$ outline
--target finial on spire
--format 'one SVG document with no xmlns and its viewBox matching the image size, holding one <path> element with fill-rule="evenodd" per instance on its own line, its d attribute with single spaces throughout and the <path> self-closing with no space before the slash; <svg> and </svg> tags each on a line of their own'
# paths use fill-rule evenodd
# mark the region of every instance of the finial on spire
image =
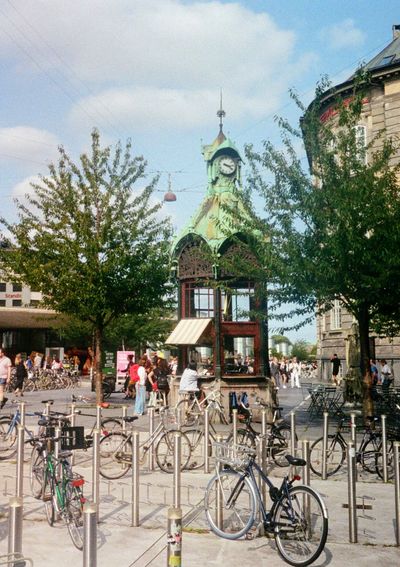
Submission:
<svg viewBox="0 0 400 567">
<path fill-rule="evenodd" d="M 217 110 L 217 115 L 219 118 L 219 123 L 220 133 L 222 133 L 223 127 L 223 118 L 225 117 L 226 113 L 223 109 L 222 106 L 222 88 L 220 91 L 220 107 L 218 111 Z"/>
</svg>

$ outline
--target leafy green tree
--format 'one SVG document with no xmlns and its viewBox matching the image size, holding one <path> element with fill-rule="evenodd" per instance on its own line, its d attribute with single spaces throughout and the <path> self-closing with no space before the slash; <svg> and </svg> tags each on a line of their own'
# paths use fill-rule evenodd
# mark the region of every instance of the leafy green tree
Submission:
<svg viewBox="0 0 400 567">
<path fill-rule="evenodd" d="M 146 163 L 142 157 L 132 157 L 130 141 L 123 147 L 119 142 L 113 151 L 110 147 L 101 147 L 99 134 L 95 129 L 92 133 L 91 153 L 80 155 L 79 165 L 73 162 L 64 149 L 60 148 L 58 162 L 49 166 L 49 174 L 33 185 L 33 193 L 26 196 L 27 204 L 17 200 L 18 222 L 10 222 L 1 217 L 2 226 L 9 232 L 12 249 L 0 249 L 1 268 L 10 276 L 42 292 L 45 306 L 89 324 L 95 335 L 96 355 L 96 397 L 99 404 L 102 397 L 101 355 L 105 329 L 120 316 L 128 313 L 140 315 L 164 304 L 169 294 L 168 277 L 168 253 L 171 230 L 168 220 L 158 218 L 159 205 L 151 202 L 156 179 L 151 180 L 142 190 L 134 190 L 134 185 L 144 179 Z"/>
<path fill-rule="evenodd" d="M 305 361 L 309 360 L 310 356 L 310 346 L 308 342 L 302 339 L 300 339 L 295 341 L 292 345 L 292 356 L 296 356 L 299 361 Z"/>
<path fill-rule="evenodd" d="M 269 302 L 273 309 L 289 303 L 296 306 L 285 315 L 309 317 L 328 310 L 337 298 L 355 318 L 359 329 L 361 354 L 360 367 L 364 382 L 364 411 L 371 412 L 371 399 L 369 393 L 369 330 L 380 320 L 382 332 L 385 322 L 382 313 L 389 319 L 399 313 L 400 291 L 398 284 L 400 276 L 400 218 L 398 141 L 383 131 L 370 139 L 365 147 L 360 146 L 357 136 L 357 127 L 362 113 L 365 77 L 361 76 L 354 81 L 354 91 L 345 104 L 339 98 L 329 120 L 322 121 L 321 116 L 324 110 L 324 98 L 330 86 L 325 80 L 317 87 L 315 101 L 306 109 L 296 95 L 292 95 L 303 115 L 300 128 L 294 128 L 286 120 L 279 120 L 282 136 L 282 147 L 277 148 L 269 141 L 265 141 L 261 153 L 249 145 L 246 152 L 251 168 L 249 187 L 263 196 L 269 217 L 265 232 L 270 239 L 263 238 L 264 265 L 268 266 Z M 309 159 L 309 169 L 305 166 L 299 148 L 303 140 Z M 361 398 L 362 384 L 359 378 L 355 395 Z"/>
</svg>

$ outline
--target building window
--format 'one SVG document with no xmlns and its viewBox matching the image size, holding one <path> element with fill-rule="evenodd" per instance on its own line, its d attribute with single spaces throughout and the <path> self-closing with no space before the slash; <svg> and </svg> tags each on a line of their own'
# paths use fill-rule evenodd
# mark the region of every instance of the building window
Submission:
<svg viewBox="0 0 400 567">
<path fill-rule="evenodd" d="M 331 330 L 337 330 L 341 329 L 342 325 L 341 316 L 341 305 L 339 300 L 335 300 L 333 304 L 333 306 L 331 310 L 331 319 L 330 324 Z"/>
<path fill-rule="evenodd" d="M 235 337 L 224 335 L 224 372 L 227 374 L 254 374 L 254 337 Z"/>
<path fill-rule="evenodd" d="M 22 292 L 22 284 L 17 283 L 14 283 L 12 284 L 13 292 Z"/>
<path fill-rule="evenodd" d="M 0 300 L 0 307 L 5 307 L 6 305 L 6 300 Z"/>
<path fill-rule="evenodd" d="M 199 284 L 188 284 L 185 288 L 185 318 L 212 318 L 214 315 L 214 288 L 201 287 Z"/>
<path fill-rule="evenodd" d="M 250 285 L 247 287 L 237 287 L 229 291 L 223 291 L 221 294 L 221 301 L 222 317 L 224 321 L 232 321 L 236 322 L 241 321 L 249 321 L 255 319 L 251 313 L 254 309 L 254 288 Z"/>
<path fill-rule="evenodd" d="M 14 307 L 18 307 L 22 306 L 22 300 L 18 299 L 14 299 L 12 302 L 12 306 Z"/>
<path fill-rule="evenodd" d="M 379 64 L 379 66 L 385 66 L 391 64 L 394 59 L 395 55 L 391 55 L 383 57 Z"/>
<path fill-rule="evenodd" d="M 0 292 L 5 292 L 6 290 L 6 283 L 2 282 L 1 284 L 0 282 Z"/>
</svg>

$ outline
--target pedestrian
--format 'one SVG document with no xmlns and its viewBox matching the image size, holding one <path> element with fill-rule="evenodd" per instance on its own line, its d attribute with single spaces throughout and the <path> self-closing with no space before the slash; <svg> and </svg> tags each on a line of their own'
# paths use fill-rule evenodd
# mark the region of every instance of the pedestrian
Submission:
<svg viewBox="0 0 400 567">
<path fill-rule="evenodd" d="M 375 386 L 377 385 L 379 376 L 378 369 L 376 363 L 374 359 L 370 359 L 370 369 L 372 380 L 372 385 Z"/>
<path fill-rule="evenodd" d="M 382 387 L 385 388 L 389 388 L 389 387 L 392 382 L 392 372 L 390 367 L 385 359 L 381 359 L 381 367 Z"/>
<path fill-rule="evenodd" d="M 128 387 L 129 387 L 130 379 L 130 369 L 133 364 L 134 364 L 133 359 L 133 354 L 129 354 L 127 357 L 127 366 L 122 372 L 126 373 L 126 377 L 124 383 L 123 390 L 125 394 L 125 399 L 127 399 L 131 397 Z"/>
<path fill-rule="evenodd" d="M 281 384 L 280 379 L 280 368 L 279 363 L 277 357 L 273 357 L 270 363 L 270 371 L 272 379 L 274 380 L 276 389 L 279 390 Z"/>
<path fill-rule="evenodd" d="M 331 357 L 332 369 L 332 382 L 337 386 L 341 385 L 340 384 L 340 380 L 338 376 L 341 365 L 340 359 L 339 359 L 337 354 L 336 353 Z"/>
<path fill-rule="evenodd" d="M 136 383 L 136 392 L 135 411 L 134 409 L 136 415 L 142 415 L 145 413 L 146 399 L 146 384 L 147 374 L 145 368 L 147 361 L 147 357 L 142 357 L 139 361 L 139 366 L 137 372 L 139 379 Z"/>
<path fill-rule="evenodd" d="M 283 389 L 287 389 L 288 377 L 288 363 L 287 358 L 283 357 L 280 362 L 279 367 L 281 381 Z"/>
<path fill-rule="evenodd" d="M 181 377 L 179 388 L 179 393 L 194 392 L 199 392 L 198 381 L 200 377 L 197 372 L 197 365 L 195 361 L 191 361 L 186 368 L 183 373 Z"/>
<path fill-rule="evenodd" d="M 23 396 L 23 385 L 24 381 L 27 377 L 28 373 L 20 352 L 15 356 L 16 378 L 16 383 L 15 396 Z"/>
<path fill-rule="evenodd" d="M 154 370 L 154 378 L 153 380 L 156 386 L 156 389 L 162 394 L 165 406 L 168 405 L 168 395 L 170 390 L 169 385 L 168 376 L 169 370 L 169 366 L 167 362 L 164 358 L 158 358 L 156 367 Z"/>
<path fill-rule="evenodd" d="M 300 388 L 300 383 L 301 365 L 296 356 L 294 356 L 289 364 L 290 379 L 291 383 L 291 388 L 295 387 Z"/>
<path fill-rule="evenodd" d="M 11 361 L 5 354 L 4 350 L 0 347 L 0 409 L 3 408 L 8 399 L 4 394 L 6 385 L 10 383 L 11 379 L 11 369 L 12 365 Z"/>
</svg>

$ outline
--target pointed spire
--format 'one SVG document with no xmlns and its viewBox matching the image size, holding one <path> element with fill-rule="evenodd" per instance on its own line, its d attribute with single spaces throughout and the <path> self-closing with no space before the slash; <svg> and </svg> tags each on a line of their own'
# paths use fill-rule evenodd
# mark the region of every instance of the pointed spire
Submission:
<svg viewBox="0 0 400 567">
<path fill-rule="evenodd" d="M 217 110 L 217 115 L 219 118 L 219 133 L 217 139 L 218 143 L 222 143 L 226 138 L 223 132 L 223 119 L 227 113 L 223 110 L 222 105 L 222 88 L 220 91 L 220 107 L 218 111 Z"/>
</svg>

